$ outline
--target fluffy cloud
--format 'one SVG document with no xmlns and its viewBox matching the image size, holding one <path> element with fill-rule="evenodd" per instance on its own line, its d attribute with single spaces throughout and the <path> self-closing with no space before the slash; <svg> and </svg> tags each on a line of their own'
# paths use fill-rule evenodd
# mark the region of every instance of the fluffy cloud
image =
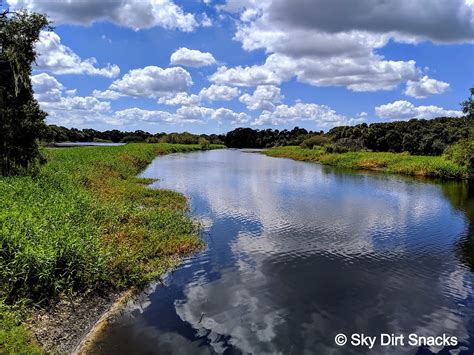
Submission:
<svg viewBox="0 0 474 355">
<path fill-rule="evenodd" d="M 249 116 L 244 113 L 238 113 L 226 108 L 215 109 L 197 106 L 185 106 L 181 107 L 173 113 L 164 111 L 152 110 L 145 110 L 134 107 L 115 112 L 114 116 L 107 119 L 108 123 L 120 125 L 131 123 L 139 121 L 146 122 L 175 124 L 182 123 L 204 123 L 210 120 L 215 120 L 221 122 L 225 120 L 229 121 L 233 124 L 248 122 Z"/>
<path fill-rule="evenodd" d="M 245 94 L 240 97 L 239 100 L 246 105 L 248 110 L 267 110 L 271 111 L 275 108 L 274 104 L 279 103 L 285 97 L 281 94 L 281 90 L 279 87 L 271 85 L 267 85 L 263 86 L 258 86 L 255 90 L 252 95 L 248 94 Z"/>
<path fill-rule="evenodd" d="M 200 94 L 189 94 L 185 92 L 180 92 L 172 94 L 167 95 L 159 98 L 158 103 L 168 105 L 196 106 L 200 104 L 203 101 L 229 101 L 235 98 L 240 94 L 240 89 L 223 85 L 216 85 L 214 84 L 209 87 L 201 89 Z"/>
<path fill-rule="evenodd" d="M 446 110 L 440 107 L 431 105 L 429 106 L 417 106 L 407 101 L 400 100 L 376 107 L 375 111 L 378 117 L 388 119 L 409 119 L 413 118 L 424 119 L 430 119 L 443 116 L 450 117 L 459 117 L 463 115 L 462 111 L 450 110 Z"/>
<path fill-rule="evenodd" d="M 25 8 L 29 10 L 47 14 L 58 24 L 67 23 L 89 25 L 95 22 L 106 20 L 121 26 L 128 27 L 136 30 L 158 26 L 167 29 L 176 29 L 187 32 L 192 31 L 198 26 L 198 22 L 193 14 L 185 13 L 182 8 L 170 0 L 143 0 L 139 1 L 129 0 L 100 1 L 90 0 L 55 1 L 29 0 L 7 0 L 12 9 Z"/>
<path fill-rule="evenodd" d="M 449 83 L 444 82 L 429 78 L 428 76 L 423 76 L 419 81 L 413 81 L 409 80 L 406 86 L 405 95 L 417 98 L 425 98 L 429 96 L 442 93 L 446 91 L 449 87 Z"/>
<path fill-rule="evenodd" d="M 156 66 L 148 66 L 143 68 L 131 70 L 120 79 L 114 81 L 106 91 L 94 91 L 94 96 L 104 98 L 115 99 L 121 96 L 142 97 L 156 98 L 168 96 L 180 92 L 186 92 L 193 83 L 191 76 L 185 69 L 178 67 L 163 69 Z"/>
<path fill-rule="evenodd" d="M 194 50 L 182 47 L 177 50 L 171 55 L 170 60 L 171 64 L 176 65 L 180 65 L 192 67 L 201 67 L 216 64 L 216 61 L 212 54 L 208 52 L 202 52 L 198 50 Z"/>
<path fill-rule="evenodd" d="M 280 53 L 295 58 L 301 58 L 307 56 L 329 57 L 341 55 L 353 57 L 367 56 L 371 53 L 373 48 L 380 48 L 387 44 L 389 37 L 386 35 L 376 35 L 365 32 L 359 32 L 353 31 L 345 33 L 334 33 L 330 34 L 318 31 L 296 28 L 283 28 L 276 24 L 268 21 L 267 16 L 262 16 L 249 23 L 240 24 L 234 38 L 241 42 L 244 49 L 249 51 L 257 49 L 263 49 L 270 53 Z"/>
<path fill-rule="evenodd" d="M 194 122 L 205 121 L 212 116 L 214 110 L 210 108 L 203 107 L 197 106 L 193 106 L 187 107 L 186 106 L 179 108 L 176 112 L 176 116 L 179 117 L 184 120 L 189 120 Z"/>
<path fill-rule="evenodd" d="M 218 85 L 212 84 L 209 88 L 204 88 L 200 91 L 199 96 L 202 100 L 215 101 L 230 101 L 236 97 L 240 94 L 240 90 L 237 88 L 224 85 Z"/>
<path fill-rule="evenodd" d="M 161 97 L 158 101 L 158 103 L 168 105 L 180 105 L 187 106 L 198 105 L 201 101 L 199 96 L 194 94 L 188 95 L 188 94 L 184 92 L 180 92 L 170 96 Z"/>
<path fill-rule="evenodd" d="M 414 61 L 391 61 L 383 60 L 381 56 L 373 55 L 359 59 L 340 57 L 323 58 L 313 57 L 305 57 L 296 59 L 280 54 L 271 54 L 263 65 L 257 65 L 250 67 L 237 67 L 231 68 L 221 67 L 209 79 L 214 82 L 240 86 L 252 86 L 273 84 L 278 86 L 282 81 L 287 81 L 296 76 L 298 81 L 317 86 L 345 86 L 352 91 L 366 91 L 389 90 L 393 89 L 403 82 L 410 80 L 417 80 L 419 71 Z"/>
<path fill-rule="evenodd" d="M 36 75 L 32 75 L 31 80 L 35 95 L 36 99 L 41 102 L 57 102 L 61 100 L 62 93 L 65 88 L 56 78 L 45 73 L 43 73 Z"/>
<path fill-rule="evenodd" d="M 95 58 L 82 59 L 68 47 L 62 44 L 60 38 L 56 33 L 52 32 L 42 31 L 40 35 L 39 41 L 36 45 L 36 49 L 38 56 L 36 61 L 37 69 L 51 72 L 57 74 L 82 74 L 104 76 L 109 78 L 116 77 L 120 72 L 119 66 L 109 64 L 101 68 L 97 67 L 97 62 Z"/>
<path fill-rule="evenodd" d="M 231 110 L 226 108 L 222 108 L 214 109 L 203 107 L 196 106 L 192 107 L 183 107 L 179 108 L 176 112 L 176 116 L 182 119 L 191 120 L 194 122 L 201 121 L 205 121 L 209 119 L 215 120 L 220 122 L 224 121 L 228 121 L 232 124 L 244 123 L 249 121 L 250 117 L 244 113 L 237 113 Z"/>
<path fill-rule="evenodd" d="M 58 102 L 50 103 L 40 103 L 42 108 L 44 108 L 49 114 L 51 110 L 56 111 L 60 110 L 65 111 L 68 116 L 70 111 L 89 111 L 93 112 L 110 111 L 110 102 L 100 101 L 94 97 L 88 96 L 84 97 L 78 96 L 72 96 L 70 97 L 62 97 Z"/>
<path fill-rule="evenodd" d="M 110 90 L 101 91 L 99 90 L 94 89 L 92 95 L 92 96 L 97 98 L 104 99 L 115 100 L 123 96 L 123 95 L 118 92 Z"/>
<path fill-rule="evenodd" d="M 249 122 L 250 118 L 250 116 L 245 113 L 237 113 L 232 111 L 232 110 L 225 108 L 221 108 L 214 110 L 214 111 L 212 115 L 212 119 L 219 121 L 228 121 L 232 124 L 241 124 Z"/>
<path fill-rule="evenodd" d="M 110 102 L 98 100 L 96 97 L 86 96 L 76 96 L 76 90 L 68 90 L 55 78 L 45 73 L 42 73 L 31 77 L 35 97 L 39 102 L 41 109 L 48 113 L 48 122 L 51 123 L 67 125 L 76 125 L 84 123 L 94 123 L 102 120 L 109 112 L 111 108 Z"/>
<path fill-rule="evenodd" d="M 275 85 L 279 85 L 282 79 L 274 72 L 264 66 L 254 65 L 256 66 L 246 67 L 239 66 L 232 68 L 228 68 L 224 66 L 219 67 L 217 71 L 209 77 L 209 80 L 218 84 L 225 84 L 239 86 L 251 86 L 271 84 Z"/>
<path fill-rule="evenodd" d="M 115 112 L 114 116 L 107 119 L 107 123 L 119 125 L 127 124 L 139 121 L 143 122 L 160 123 L 177 123 L 176 117 L 171 113 L 165 111 L 151 110 L 144 110 L 139 108 L 133 107 L 134 108 L 129 108 Z"/>
<path fill-rule="evenodd" d="M 414 61 L 390 61 L 374 51 L 383 47 L 392 39 L 411 43 L 424 40 L 430 40 L 437 43 L 465 42 L 474 40 L 473 7 L 466 5 L 463 0 L 438 0 L 434 7 L 431 0 L 422 0 L 415 4 L 410 0 L 363 0 L 355 6 L 348 0 L 337 2 L 326 0 L 317 0 L 311 3 L 305 0 L 249 1 L 228 1 L 218 9 L 235 13 L 240 12 L 240 21 L 234 38 L 242 43 L 242 47 L 246 50 L 264 49 L 269 56 L 263 65 L 250 67 L 220 68 L 210 79 L 216 82 L 247 86 L 266 84 L 277 85 L 294 77 L 299 81 L 318 86 L 344 86 L 353 91 L 367 91 L 390 90 L 405 82 L 419 82 L 420 72 Z"/>
<path fill-rule="evenodd" d="M 305 0 L 277 0 L 271 2 L 267 10 L 269 19 L 283 28 L 297 28 L 332 33 L 356 31 L 367 31 L 373 33 L 386 33 L 396 38 L 414 38 L 418 40 L 430 40 L 437 43 L 451 43 L 474 41 L 474 8 L 464 0 L 416 0 L 359 0 L 356 6 L 352 0 L 335 1 L 329 0 L 316 0 L 309 2 Z"/>
<path fill-rule="evenodd" d="M 363 122 L 365 118 L 351 119 L 337 113 L 336 111 L 325 105 L 320 105 L 312 103 L 303 103 L 299 102 L 292 106 L 285 105 L 285 104 L 276 106 L 273 112 L 264 110 L 259 117 L 251 123 L 254 125 L 266 125 L 270 124 L 277 125 L 306 121 L 312 121 L 318 129 L 329 128 L 340 125 L 349 125 Z"/>
<path fill-rule="evenodd" d="M 35 97 L 38 101 L 43 109 L 48 112 L 52 110 L 55 111 L 60 110 L 69 111 L 106 111 L 110 110 L 110 102 L 99 101 L 96 97 L 86 96 L 88 97 L 75 96 L 75 90 L 65 90 L 66 88 L 55 78 L 45 73 L 42 73 L 31 77 Z"/>
</svg>

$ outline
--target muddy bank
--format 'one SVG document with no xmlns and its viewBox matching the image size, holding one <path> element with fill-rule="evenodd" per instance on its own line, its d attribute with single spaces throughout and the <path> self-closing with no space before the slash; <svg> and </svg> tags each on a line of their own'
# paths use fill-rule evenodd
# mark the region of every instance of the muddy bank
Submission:
<svg viewBox="0 0 474 355">
<path fill-rule="evenodd" d="M 29 321 L 29 329 L 34 335 L 38 343 L 46 352 L 50 352 L 63 354 L 80 353 L 87 353 L 88 342 L 93 341 L 95 333 L 99 331 L 106 324 L 107 320 L 114 312 L 118 312 L 132 294 L 132 291 L 123 292 L 115 291 L 105 295 L 93 295 L 76 297 L 72 300 L 63 300 L 50 308 L 34 312 Z"/>
</svg>

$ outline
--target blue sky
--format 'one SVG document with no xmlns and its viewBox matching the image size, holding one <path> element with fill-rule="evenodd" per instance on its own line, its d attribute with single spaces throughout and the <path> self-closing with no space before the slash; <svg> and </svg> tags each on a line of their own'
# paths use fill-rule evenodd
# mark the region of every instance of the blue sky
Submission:
<svg viewBox="0 0 474 355">
<path fill-rule="evenodd" d="M 379 122 L 401 119 L 446 116 L 460 116 L 459 103 L 467 97 L 469 87 L 474 85 L 474 3 L 470 0 L 392 0 L 362 0 L 356 3 L 348 0 L 287 0 L 230 0 L 226 1 L 118 0 L 99 2 L 88 0 L 64 2 L 25 0 L 8 0 L 8 5 L 13 9 L 23 8 L 48 14 L 55 24 L 54 33 L 43 33 L 37 48 L 39 56 L 32 79 L 37 98 L 43 109 L 49 113 L 48 122 L 69 127 L 130 130 L 141 129 L 152 132 L 188 131 L 198 133 L 222 133 L 239 126 L 282 129 L 298 126 L 313 130 L 327 130 L 336 125 Z"/>
</svg>

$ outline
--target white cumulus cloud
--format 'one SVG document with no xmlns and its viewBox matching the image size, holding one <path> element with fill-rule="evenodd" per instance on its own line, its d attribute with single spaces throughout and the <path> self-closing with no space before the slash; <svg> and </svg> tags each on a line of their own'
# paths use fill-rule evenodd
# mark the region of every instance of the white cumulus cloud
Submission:
<svg viewBox="0 0 474 355">
<path fill-rule="evenodd" d="M 35 97 L 38 101 L 41 109 L 48 113 L 47 121 L 50 123 L 65 125 L 76 125 L 86 123 L 95 123 L 102 120 L 110 113 L 111 107 L 110 102 L 98 100 L 96 97 L 88 96 L 77 96 L 75 89 L 69 90 L 54 77 L 46 73 L 40 73 L 31 77 L 32 84 Z"/>
<path fill-rule="evenodd" d="M 444 93 L 450 86 L 449 83 L 432 79 L 427 76 L 424 76 L 417 81 L 409 80 L 406 85 L 405 95 L 410 96 L 416 98 L 425 98 L 432 95 Z"/>
<path fill-rule="evenodd" d="M 193 83 L 191 76 L 186 70 L 180 67 L 176 67 L 163 69 L 156 66 L 147 66 L 147 67 L 136 69 L 132 69 L 121 78 L 113 82 L 110 86 L 108 90 L 102 91 L 94 91 L 94 96 L 105 98 L 114 99 L 123 96 L 157 98 L 174 94 L 180 92 L 186 92 Z"/>
<path fill-rule="evenodd" d="M 39 40 L 35 47 L 38 54 L 36 62 L 36 69 L 47 71 L 56 74 L 81 74 L 103 76 L 110 78 L 117 77 L 121 71 L 117 65 L 108 64 L 104 67 L 98 67 L 96 58 L 81 59 L 72 49 L 62 44 L 59 36 L 53 32 L 44 31 L 40 33 Z"/>
<path fill-rule="evenodd" d="M 182 106 L 174 112 L 170 112 L 157 110 L 146 110 L 135 107 L 118 111 L 112 116 L 107 118 L 107 122 L 112 124 L 121 125 L 127 124 L 139 121 L 142 122 L 175 124 L 186 123 L 205 123 L 211 120 L 220 122 L 225 121 L 230 121 L 231 124 L 237 124 L 247 122 L 250 118 L 247 114 L 235 112 L 226 108 L 220 108 L 216 109 L 197 106 Z"/>
<path fill-rule="evenodd" d="M 158 103 L 168 105 L 178 105 L 189 106 L 198 105 L 201 101 L 199 96 L 194 94 L 189 95 L 185 92 L 178 92 L 178 93 L 171 95 L 166 96 L 159 98 Z"/>
<path fill-rule="evenodd" d="M 421 0 L 417 2 L 410 0 L 362 0 L 355 5 L 350 1 L 315 0 L 310 2 L 306 0 L 244 1 L 229 0 L 218 9 L 240 15 L 234 39 L 242 43 L 242 47 L 248 51 L 262 49 L 269 55 L 263 65 L 219 69 L 210 79 L 216 82 L 247 86 L 270 84 L 278 85 L 295 77 L 298 81 L 317 86 L 343 86 L 354 91 L 368 91 L 391 90 L 406 82 L 419 82 L 421 71 L 413 60 L 395 61 L 376 53 L 376 49 L 383 48 L 392 40 L 400 42 L 414 43 L 427 40 L 437 43 L 461 43 L 474 41 L 473 7 L 468 5 L 462 0 L 439 0 L 434 7 L 431 0 Z M 427 92 L 425 87 L 417 93 Z"/>
<path fill-rule="evenodd" d="M 57 1 L 29 0 L 8 0 L 8 3 L 13 10 L 18 9 L 26 9 L 37 12 L 48 14 L 56 24 L 70 23 L 73 24 L 90 25 L 96 22 L 103 21 L 108 21 L 118 25 L 130 28 L 136 30 L 150 28 L 155 26 L 173 30 L 179 30 L 187 32 L 193 31 L 199 24 L 194 15 L 189 13 L 185 13 L 182 8 L 170 0 L 115 0 L 111 1 L 81 0 Z"/>
<path fill-rule="evenodd" d="M 212 65 L 216 64 L 216 61 L 212 54 L 208 52 L 202 52 L 198 50 L 189 49 L 184 47 L 182 47 L 177 50 L 171 55 L 170 60 L 171 64 L 176 65 L 180 65 L 192 67 L 200 67 Z"/>
<path fill-rule="evenodd" d="M 209 101 L 229 101 L 235 98 L 240 94 L 240 90 L 237 88 L 224 85 L 219 85 L 213 84 L 207 88 L 201 89 L 199 96 L 201 99 Z"/>
<path fill-rule="evenodd" d="M 275 108 L 275 104 L 280 103 L 284 97 L 281 93 L 281 89 L 279 87 L 272 85 L 258 85 L 252 95 L 247 93 L 241 96 L 239 100 L 246 105 L 248 110 L 267 110 L 271 111 Z"/>
<path fill-rule="evenodd" d="M 219 67 L 216 72 L 209 77 L 209 80 L 218 84 L 225 84 L 239 86 L 251 86 L 271 84 L 275 85 L 279 85 L 282 79 L 274 72 L 264 66 L 254 65 L 256 66 L 245 67 L 239 66 L 232 68 L 228 68 L 224 66 Z"/>
<path fill-rule="evenodd" d="M 237 113 L 229 109 L 225 108 L 221 108 L 214 110 L 214 111 L 212 115 L 212 119 L 219 121 L 230 121 L 231 124 L 243 124 L 249 122 L 250 118 L 250 116 L 245 113 Z"/>
<path fill-rule="evenodd" d="M 57 79 L 52 76 L 45 73 L 40 74 L 31 76 L 31 80 L 36 99 L 41 102 L 56 102 L 60 101 L 63 91 L 65 88 Z"/>
<path fill-rule="evenodd" d="M 300 122 L 311 121 L 317 129 L 331 128 L 340 125 L 350 125 L 360 123 L 362 123 L 366 118 L 350 119 L 343 115 L 339 114 L 331 108 L 325 105 L 321 105 L 313 103 L 305 103 L 299 102 L 292 106 L 284 104 L 276 106 L 273 111 L 263 111 L 258 118 L 253 121 L 251 125 L 273 125 L 294 124 Z"/>
<path fill-rule="evenodd" d="M 431 119 L 437 117 L 460 117 L 464 115 L 461 111 L 453 110 L 449 110 L 436 106 L 431 105 L 429 106 L 416 106 L 410 102 L 402 100 L 382 105 L 375 108 L 375 111 L 378 117 L 386 119 L 399 120 L 415 118 L 422 119 Z"/>
</svg>

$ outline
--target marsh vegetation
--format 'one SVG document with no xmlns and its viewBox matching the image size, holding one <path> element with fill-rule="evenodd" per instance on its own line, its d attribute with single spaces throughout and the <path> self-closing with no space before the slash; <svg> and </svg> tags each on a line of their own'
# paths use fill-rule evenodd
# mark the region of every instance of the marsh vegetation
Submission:
<svg viewBox="0 0 474 355">
<path fill-rule="evenodd" d="M 9 207 L 0 209 L 0 241 L 1 245 L 0 272 L 0 353 L 16 353 L 31 350 L 30 337 L 21 324 L 27 317 L 26 311 L 36 307 L 45 307 L 61 298 L 72 298 L 76 293 L 84 294 L 144 285 L 177 264 L 180 256 L 185 255 L 201 247 L 197 224 L 186 214 L 187 203 L 186 198 L 177 192 L 146 188 L 150 180 L 137 178 L 136 174 L 158 155 L 174 152 L 186 152 L 202 149 L 199 145 L 147 144 L 129 144 L 125 146 L 113 147 L 50 148 L 42 152 L 48 161 L 35 176 L 0 177 L 0 204 Z"/>
</svg>

